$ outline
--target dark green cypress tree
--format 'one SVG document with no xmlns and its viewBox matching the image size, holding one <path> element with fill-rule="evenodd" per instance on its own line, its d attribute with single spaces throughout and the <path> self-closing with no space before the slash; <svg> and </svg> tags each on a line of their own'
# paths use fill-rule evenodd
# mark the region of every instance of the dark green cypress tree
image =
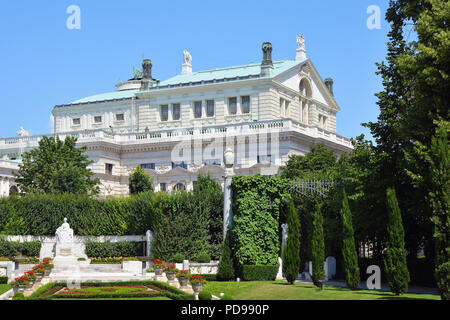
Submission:
<svg viewBox="0 0 450 320">
<path fill-rule="evenodd" d="M 407 292 L 408 288 L 408 284 L 410 280 L 410 276 L 407 267 L 406 252 L 404 240 L 404 231 L 401 214 L 394 189 L 388 187 L 387 192 L 387 208 L 388 212 L 387 239 L 387 247 L 385 261 L 384 260 L 386 274 L 391 291 L 397 295 Z"/>
<path fill-rule="evenodd" d="M 344 188 L 343 193 L 342 207 L 340 211 L 342 219 L 343 230 L 342 231 L 343 242 L 342 249 L 342 254 L 344 263 L 345 275 L 346 282 L 348 286 L 351 290 L 355 290 L 358 288 L 360 281 L 360 272 L 359 270 L 357 253 L 355 245 L 352 217 L 351 212 L 349 206 L 347 195 Z"/>
<path fill-rule="evenodd" d="M 324 270 L 325 250 L 324 239 L 323 222 L 323 218 L 321 210 L 321 205 L 316 201 L 313 222 L 312 247 L 311 245 L 312 253 L 312 278 L 315 285 L 319 287 L 319 280 L 324 280 L 325 276 Z"/>
<path fill-rule="evenodd" d="M 285 274 L 287 281 L 293 285 L 298 276 L 300 269 L 300 221 L 296 210 L 294 205 L 294 201 L 292 199 L 289 203 L 289 209 L 287 217 L 288 229 L 288 235 L 286 245 L 283 249 L 282 257 L 283 263 L 283 270 Z"/>
<path fill-rule="evenodd" d="M 219 263 L 217 276 L 217 280 L 222 281 L 229 281 L 234 279 L 235 275 L 232 257 L 232 253 L 230 247 L 230 232 L 228 229 L 225 240 L 222 246 L 221 255 Z"/>
</svg>

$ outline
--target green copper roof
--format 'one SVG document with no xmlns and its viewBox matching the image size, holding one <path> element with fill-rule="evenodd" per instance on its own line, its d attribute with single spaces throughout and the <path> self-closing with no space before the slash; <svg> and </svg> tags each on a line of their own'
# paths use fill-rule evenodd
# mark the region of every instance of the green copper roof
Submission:
<svg viewBox="0 0 450 320">
<path fill-rule="evenodd" d="M 133 97 L 139 90 L 137 89 L 135 90 L 131 90 L 117 91 L 106 93 L 90 96 L 73 102 L 70 104 L 78 104 L 94 102 L 101 101 L 109 100 L 124 99 Z"/>
<path fill-rule="evenodd" d="M 261 63 L 255 63 L 251 64 L 206 70 L 188 74 L 178 75 L 167 80 L 160 82 L 159 86 L 163 86 L 194 82 L 217 80 L 240 77 L 257 76 L 261 73 Z M 279 74 L 304 61 L 299 61 L 284 60 L 273 62 L 273 69 L 270 77 L 274 77 Z"/>
<path fill-rule="evenodd" d="M 152 87 L 151 90 L 155 89 L 184 84 L 207 82 L 216 80 L 221 81 L 228 79 L 231 81 L 249 78 L 259 78 L 261 71 L 261 63 L 253 63 L 251 64 L 206 70 L 188 74 L 178 75 L 161 82 L 156 87 Z M 132 90 L 117 91 L 90 96 L 73 102 L 70 104 L 79 104 L 113 100 L 131 98 L 141 90 L 136 89 Z M 298 61 L 294 60 L 288 60 L 274 61 L 272 70 L 269 78 L 272 78 L 307 60 L 307 59 Z M 236 79 L 238 77 L 241 79 Z"/>
</svg>

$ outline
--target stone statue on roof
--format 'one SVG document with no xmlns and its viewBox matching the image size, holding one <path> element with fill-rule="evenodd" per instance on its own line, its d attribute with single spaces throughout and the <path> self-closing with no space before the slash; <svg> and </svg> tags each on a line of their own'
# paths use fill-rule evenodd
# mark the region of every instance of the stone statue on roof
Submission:
<svg viewBox="0 0 450 320">
<path fill-rule="evenodd" d="M 192 63 L 192 57 L 190 53 L 186 50 L 183 51 L 184 59 L 184 64 L 186 64 L 191 65 Z"/>
<path fill-rule="evenodd" d="M 134 74 L 134 79 L 141 79 L 143 76 L 142 70 L 141 72 L 137 67 L 133 66 Z"/>
<path fill-rule="evenodd" d="M 297 39 L 298 47 L 304 49 L 305 47 L 305 39 L 303 33 L 301 34 L 298 36 L 297 35 Z"/>
<path fill-rule="evenodd" d="M 20 128 L 18 132 L 17 133 L 18 136 L 20 137 L 29 136 L 29 132 L 25 130 L 21 125 Z"/>
</svg>

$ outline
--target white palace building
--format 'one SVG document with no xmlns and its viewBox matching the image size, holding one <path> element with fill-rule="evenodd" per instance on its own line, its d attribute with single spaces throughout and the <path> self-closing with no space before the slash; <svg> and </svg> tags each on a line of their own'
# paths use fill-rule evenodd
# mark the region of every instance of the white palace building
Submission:
<svg viewBox="0 0 450 320">
<path fill-rule="evenodd" d="M 134 68 L 134 78 L 116 85 L 116 91 L 87 97 L 68 104 L 56 105 L 52 111 L 55 132 L 46 136 L 59 136 L 62 140 L 67 136 L 77 136 L 77 145 L 86 147 L 89 158 L 94 161 L 91 168 L 101 182 L 101 196 L 128 194 L 128 179 L 131 172 L 139 165 L 153 177 L 155 191 L 168 191 L 182 189 L 191 190 L 196 182 L 199 174 L 208 174 L 216 179 L 223 185 L 225 170 L 223 159 L 224 151 L 229 148 L 235 151 L 234 173 L 244 175 L 276 175 L 291 155 L 303 155 L 309 152 L 312 145 L 323 144 L 338 155 L 352 150 L 351 140 L 336 134 L 336 114 L 340 110 L 333 96 L 333 80 L 329 78 L 323 80 L 306 54 L 304 37 L 300 35 L 297 39 L 298 46 L 295 60 L 272 61 L 272 46 L 269 42 L 262 45 L 263 62 L 192 72 L 192 56 L 186 50 L 180 74 L 163 81 L 152 78 L 152 60 L 143 60 L 142 70 Z M 0 197 L 8 196 L 13 189 L 18 190 L 12 173 L 17 172 L 22 153 L 36 147 L 42 136 L 31 136 L 21 128 L 17 137 L 0 139 Z"/>
</svg>

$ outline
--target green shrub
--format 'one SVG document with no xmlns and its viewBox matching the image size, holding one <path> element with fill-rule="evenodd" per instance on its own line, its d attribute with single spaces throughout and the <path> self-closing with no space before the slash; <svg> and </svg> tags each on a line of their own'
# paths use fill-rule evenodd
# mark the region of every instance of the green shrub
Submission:
<svg viewBox="0 0 450 320">
<path fill-rule="evenodd" d="M 173 256 L 173 261 L 176 263 L 182 263 L 185 259 L 184 255 L 180 253 L 178 253 Z"/>
<path fill-rule="evenodd" d="M 0 284 L 7 284 L 8 282 L 8 277 L 4 276 L 3 276 L 1 277 L 0 278 Z"/>
<path fill-rule="evenodd" d="M 212 300 L 212 295 L 209 291 L 205 290 L 202 290 L 199 294 L 198 296 L 199 300 Z"/>
<path fill-rule="evenodd" d="M 230 233 L 228 229 L 225 240 L 222 247 L 221 256 L 218 267 L 217 279 L 220 281 L 229 281 L 234 279 L 235 277 L 234 267 L 232 257 L 232 253 L 229 245 L 230 241 Z"/>
<path fill-rule="evenodd" d="M 12 299 L 13 300 L 26 300 L 26 299 L 23 293 L 22 293 L 16 292 L 18 293 L 15 293 Z"/>
<path fill-rule="evenodd" d="M 293 284 L 297 278 L 300 271 L 300 223 L 297 211 L 296 212 L 293 200 L 289 200 L 289 209 L 287 218 L 288 226 L 288 234 L 286 246 L 284 247 L 282 252 L 283 262 L 283 269 L 288 283 Z"/>
<path fill-rule="evenodd" d="M 199 263 L 209 263 L 211 260 L 211 258 L 209 254 L 205 252 L 201 252 L 194 258 L 194 262 L 195 261 Z"/>
<path fill-rule="evenodd" d="M 221 299 L 222 300 L 233 300 L 233 297 L 229 294 L 224 294 Z"/>
<path fill-rule="evenodd" d="M 22 243 L 21 249 L 21 253 L 25 256 L 34 257 L 40 257 L 41 243 L 40 241 L 34 241 L 32 242 L 26 242 Z"/>
<path fill-rule="evenodd" d="M 20 243 L 18 242 L 11 242 L 0 240 L 0 256 L 6 257 L 15 256 L 19 255 L 20 251 Z"/>
<path fill-rule="evenodd" d="M 278 273 L 279 265 L 270 266 L 254 265 L 245 265 L 243 266 L 242 267 L 242 280 L 247 281 L 271 281 L 275 280 L 277 273 Z"/>
<path fill-rule="evenodd" d="M 286 195 L 289 184 L 289 180 L 278 177 L 266 177 L 259 175 L 251 176 L 245 176 L 235 175 L 232 180 L 233 202 L 233 227 L 232 238 L 234 258 L 237 266 L 248 265 L 277 265 L 280 250 L 279 231 L 280 204 L 282 200 Z"/>
<path fill-rule="evenodd" d="M 217 281 L 217 275 L 215 274 L 201 274 L 202 277 L 208 282 L 213 281 Z"/>
<path fill-rule="evenodd" d="M 118 242 L 114 243 L 110 242 L 86 242 L 86 248 L 85 252 L 88 257 L 104 258 L 111 257 L 132 257 L 141 256 L 143 253 L 143 242 L 129 242 L 125 241 L 123 242 Z"/>
</svg>

